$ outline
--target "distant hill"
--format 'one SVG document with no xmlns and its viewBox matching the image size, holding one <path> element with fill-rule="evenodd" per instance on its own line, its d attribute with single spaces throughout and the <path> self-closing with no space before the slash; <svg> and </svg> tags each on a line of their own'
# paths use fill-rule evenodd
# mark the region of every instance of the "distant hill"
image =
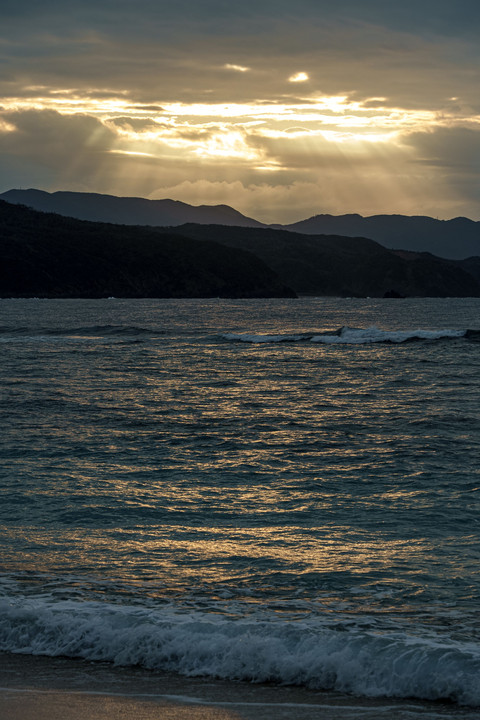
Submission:
<svg viewBox="0 0 480 720">
<path fill-rule="evenodd" d="M 65 216 L 85 220 L 130 225 L 177 226 L 186 223 L 213 223 L 227 225 L 254 227 L 263 227 L 262 223 L 247 217 L 227 205 L 208 206 L 208 205 L 193 206 L 183 202 L 171 200 L 151 200 L 135 197 L 120 197 L 103 194 L 59 191 L 52 193 L 34 189 L 23 190 L 13 189 L 0 195 L 0 199 L 11 203 L 24 205 L 40 211 L 56 213 Z"/>
<path fill-rule="evenodd" d="M 274 272 L 252 253 L 206 240 L 197 240 L 170 233 L 161 234 L 150 228 L 88 222 L 37 211 L 0 200 L 0 297 L 203 297 L 295 297 L 295 293 L 280 282 Z"/>
<path fill-rule="evenodd" d="M 480 223 L 461 217 L 449 220 L 439 220 L 424 216 L 380 215 L 365 217 L 355 214 L 338 216 L 328 215 L 318 215 L 296 223 L 278 227 L 292 231 L 309 234 L 335 234 L 354 237 L 361 236 L 370 238 L 387 248 L 409 250 L 419 252 L 429 252 L 437 256 L 452 259 L 462 259 L 472 256 L 480 256 Z"/>
<path fill-rule="evenodd" d="M 480 296 L 480 257 L 448 261 L 428 253 L 405 250 L 390 250 L 369 238 L 332 235 L 313 235 L 281 229 L 191 223 L 168 227 L 135 226 L 83 221 L 57 214 L 37 211 L 24 206 L 0 200 L 0 296 L 97 297 L 109 296 L 138 297 L 291 297 L 297 294 L 325 296 L 380 297 L 457 297 Z"/>
<path fill-rule="evenodd" d="M 293 288 L 297 294 L 325 296 L 382 297 L 461 297 L 480 296 L 480 284 L 467 267 L 460 267 L 459 263 L 436 257 L 428 253 L 408 254 L 405 258 L 369 239 L 358 237 L 354 238 L 328 235 L 311 236 L 288 231 L 263 228 L 243 228 L 186 224 L 178 228 L 162 229 L 158 231 L 179 232 L 184 236 L 200 239 L 207 239 L 254 253 L 276 272 L 282 283 Z"/>
<path fill-rule="evenodd" d="M 418 252 L 427 252 L 440 257 L 459 260 L 480 255 L 480 223 L 464 218 L 457 218 L 450 220 L 438 220 L 424 216 L 380 215 L 366 217 L 356 214 L 335 216 L 326 214 L 318 215 L 290 225 L 267 225 L 245 216 L 227 205 L 210 206 L 206 205 L 193 206 L 183 202 L 170 200 L 151 200 L 135 197 L 120 197 L 92 193 L 70 192 L 58 192 L 50 193 L 33 189 L 26 190 L 12 189 L 0 195 L 0 199 L 13 203 L 23 204 L 34 209 L 85 220 L 123 224 L 176 227 L 187 223 L 210 224 L 241 227 L 282 229 L 298 233 L 318 235 L 322 234 L 370 238 L 388 249 L 400 249 Z"/>
</svg>

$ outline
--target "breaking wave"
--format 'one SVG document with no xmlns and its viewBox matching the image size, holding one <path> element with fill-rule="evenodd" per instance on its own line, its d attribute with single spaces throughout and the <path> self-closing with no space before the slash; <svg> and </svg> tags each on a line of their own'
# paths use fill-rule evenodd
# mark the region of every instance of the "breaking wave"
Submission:
<svg viewBox="0 0 480 720">
<path fill-rule="evenodd" d="M 308 342 L 327 344 L 354 344 L 387 343 L 397 344 L 412 341 L 433 341 L 463 338 L 474 340 L 480 340 L 480 331 L 474 330 L 452 329 L 426 330 L 419 329 L 411 330 L 382 330 L 374 326 L 366 328 L 351 328 L 346 326 L 334 331 L 325 331 L 318 333 L 281 334 L 226 333 L 221 336 L 226 340 L 231 341 L 250 343 Z"/>
<path fill-rule="evenodd" d="M 473 643 L 443 639 L 433 633 L 420 637 L 399 629 L 382 632 L 355 627 L 346 630 L 344 623 L 326 625 L 319 619 L 296 621 L 280 620 L 273 615 L 268 619 L 232 619 L 199 612 L 182 613 L 171 608 L 151 608 L 86 601 L 81 603 L 73 600 L 54 601 L 44 597 L 10 601 L 6 597 L 0 601 L 0 650 L 36 655 L 77 657 L 93 661 L 109 661 L 122 666 L 139 665 L 149 669 L 176 672 L 189 676 L 206 676 L 227 679 L 282 683 L 343 692 L 372 697 L 413 697 L 431 700 L 448 700 L 471 706 L 480 705 L 480 649 Z"/>
</svg>

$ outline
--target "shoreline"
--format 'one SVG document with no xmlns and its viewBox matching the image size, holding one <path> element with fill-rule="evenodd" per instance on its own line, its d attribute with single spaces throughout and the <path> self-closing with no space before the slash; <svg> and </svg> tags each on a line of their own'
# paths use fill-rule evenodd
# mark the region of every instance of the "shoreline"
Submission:
<svg viewBox="0 0 480 720">
<path fill-rule="evenodd" d="M 381 720 L 407 720 L 459 718 L 472 719 L 478 716 L 478 710 L 462 708 L 452 705 L 411 700 L 358 698 L 337 693 L 310 690 L 303 688 L 188 677 L 145 670 L 137 667 L 121 668 L 105 663 L 72 659 L 0 653 L 0 717 L 4 720 L 161 720 Z"/>
</svg>

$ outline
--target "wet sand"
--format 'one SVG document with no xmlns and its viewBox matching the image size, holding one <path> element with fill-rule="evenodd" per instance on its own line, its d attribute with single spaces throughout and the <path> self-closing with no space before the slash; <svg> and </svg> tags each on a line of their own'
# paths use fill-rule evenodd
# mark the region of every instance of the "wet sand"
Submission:
<svg viewBox="0 0 480 720">
<path fill-rule="evenodd" d="M 334 693 L 313 692 L 305 689 L 199 679 L 146 671 L 139 668 L 118 668 L 106 663 L 90 663 L 79 660 L 0 654 L 0 720 L 381 720 L 404 720 L 458 718 L 479 718 L 470 711 L 442 704 L 385 700 L 365 700 Z"/>
</svg>

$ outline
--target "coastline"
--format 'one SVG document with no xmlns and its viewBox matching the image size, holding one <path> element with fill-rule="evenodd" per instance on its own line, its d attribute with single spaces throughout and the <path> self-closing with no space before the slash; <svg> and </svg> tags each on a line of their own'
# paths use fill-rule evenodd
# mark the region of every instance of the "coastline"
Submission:
<svg viewBox="0 0 480 720">
<path fill-rule="evenodd" d="M 130 718 L 137 720 L 379 720 L 385 718 L 392 720 L 403 720 L 455 718 L 474 718 L 476 710 L 439 703 L 350 697 L 342 694 L 309 690 L 302 688 L 183 677 L 171 674 L 146 671 L 141 668 L 119 668 L 107 663 L 94 663 L 81 660 L 0 653 L 0 717 L 4 720 L 126 720 Z"/>
</svg>

